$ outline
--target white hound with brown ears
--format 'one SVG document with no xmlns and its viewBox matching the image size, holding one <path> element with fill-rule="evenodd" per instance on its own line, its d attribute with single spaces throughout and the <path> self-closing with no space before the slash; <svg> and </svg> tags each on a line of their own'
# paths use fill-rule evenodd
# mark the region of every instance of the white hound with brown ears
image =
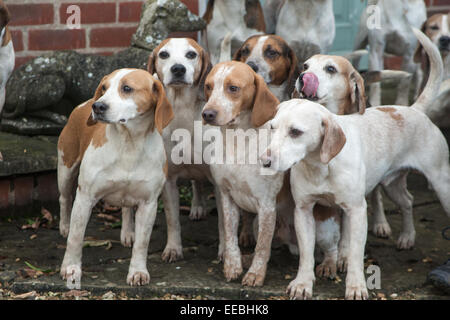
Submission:
<svg viewBox="0 0 450 320">
<path fill-rule="evenodd" d="M 438 92 L 442 77 L 442 62 L 438 51 L 427 37 L 417 29 L 412 29 L 431 57 L 431 74 L 428 84 L 416 103 L 412 107 L 391 106 L 369 108 L 363 115 L 355 114 L 343 116 L 336 115 L 321 105 L 307 100 L 292 100 L 281 104 L 275 117 L 270 123 L 274 131 L 270 146 L 261 157 L 262 164 L 266 167 L 283 172 L 291 168 L 291 188 L 296 203 L 295 224 L 300 251 L 300 259 L 297 277 L 289 284 L 288 289 L 291 298 L 311 298 L 314 279 L 314 229 L 315 223 L 312 213 L 313 206 L 317 203 L 338 206 L 344 210 L 342 237 L 339 255 L 348 262 L 345 298 L 350 299 L 368 299 L 368 294 L 364 274 L 364 252 L 367 236 L 367 207 L 365 196 L 381 183 L 399 200 L 407 198 L 406 186 L 398 179 L 401 172 L 406 169 L 413 168 L 423 173 L 435 190 L 446 213 L 450 218 L 450 175 L 449 150 L 445 137 L 423 112 Z"/>
<path fill-rule="evenodd" d="M 80 288 L 83 240 L 92 209 L 99 200 L 103 199 L 106 203 L 116 206 L 130 208 L 137 206 L 134 242 L 127 280 L 129 285 L 144 285 L 149 283 L 150 277 L 147 268 L 147 256 L 149 242 L 157 211 L 157 201 L 166 180 L 167 162 L 162 135 L 162 131 L 169 123 L 173 117 L 172 107 L 166 97 L 162 84 L 146 71 L 137 69 L 120 69 L 104 77 L 96 90 L 93 98 L 74 109 L 59 138 L 58 145 L 58 184 L 60 195 L 60 232 L 64 235 L 68 235 L 67 246 L 60 272 L 62 277 L 66 279 L 69 287 Z M 72 207 L 72 194 L 76 188 L 76 196 Z"/>
</svg>

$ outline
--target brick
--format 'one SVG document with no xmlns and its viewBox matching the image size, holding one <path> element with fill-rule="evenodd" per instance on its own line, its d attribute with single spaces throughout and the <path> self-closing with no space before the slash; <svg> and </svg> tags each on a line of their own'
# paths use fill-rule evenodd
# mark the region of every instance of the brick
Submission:
<svg viewBox="0 0 450 320">
<path fill-rule="evenodd" d="M 8 207 L 9 206 L 9 202 L 10 184 L 10 180 L 8 179 L 1 179 L 0 182 L 0 209 L 4 209 Z"/>
<path fill-rule="evenodd" d="M 113 23 L 116 22 L 116 3 L 63 3 L 60 8 L 60 24 L 66 24 L 67 20 L 73 13 L 67 13 L 67 8 L 71 5 L 75 4 L 80 8 L 81 18 L 81 24 L 109 23 Z"/>
<path fill-rule="evenodd" d="M 22 31 L 20 30 L 11 30 L 11 34 L 13 42 L 15 52 L 19 52 L 24 50 L 23 35 Z"/>
<path fill-rule="evenodd" d="M 130 2 L 120 3 L 119 6 L 119 22 L 139 22 L 142 9 L 142 7 L 143 1 L 138 1 L 136 2 Z"/>
<path fill-rule="evenodd" d="M 198 14 L 199 11 L 198 0 L 181 0 L 181 2 L 183 2 L 192 13 L 197 14 Z"/>
<path fill-rule="evenodd" d="M 119 47 L 126 47 L 130 45 L 132 35 L 135 33 L 137 27 L 112 27 L 108 28 L 102 28 L 92 29 L 90 35 L 90 44 L 91 48 Z"/>
<path fill-rule="evenodd" d="M 76 29 L 72 30 L 68 29 L 62 30 L 29 30 L 29 42 L 28 46 L 29 50 L 65 50 L 85 48 L 86 44 L 85 30 L 81 29 L 80 30 Z"/>
<path fill-rule="evenodd" d="M 11 25 L 14 26 L 33 25 L 52 24 L 54 21 L 54 13 L 53 4 L 49 3 L 37 4 L 8 4 L 8 8 L 11 14 Z"/>
<path fill-rule="evenodd" d="M 34 185 L 34 178 L 31 176 L 28 176 L 24 177 L 18 177 L 14 179 L 14 199 L 15 201 L 14 205 L 17 206 L 23 206 L 28 205 L 32 203 L 32 197 Z"/>
<path fill-rule="evenodd" d="M 34 58 L 35 58 L 35 56 L 31 56 L 17 57 L 16 55 L 15 62 L 15 69 L 19 68 L 21 66 L 30 60 Z"/>
<path fill-rule="evenodd" d="M 52 173 L 50 174 L 42 174 L 37 177 L 37 185 L 35 189 L 35 195 L 37 200 L 44 202 L 57 201 L 59 196 L 56 173 Z"/>
</svg>

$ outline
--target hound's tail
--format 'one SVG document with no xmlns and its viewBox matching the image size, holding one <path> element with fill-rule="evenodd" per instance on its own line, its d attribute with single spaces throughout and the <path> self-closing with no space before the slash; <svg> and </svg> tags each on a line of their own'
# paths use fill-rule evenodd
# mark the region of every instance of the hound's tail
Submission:
<svg viewBox="0 0 450 320">
<path fill-rule="evenodd" d="M 219 62 L 231 61 L 231 42 L 233 34 L 230 32 L 228 32 L 225 36 L 221 44 L 221 50 Z"/>
<path fill-rule="evenodd" d="M 433 44 L 429 38 L 418 29 L 413 27 L 413 31 L 419 41 L 422 45 L 429 57 L 430 63 L 430 74 L 426 85 L 423 91 L 415 103 L 410 107 L 416 109 L 426 114 L 427 114 L 427 109 L 432 103 L 437 95 L 438 95 L 443 76 L 443 64 L 440 53 L 437 47 Z"/>
</svg>

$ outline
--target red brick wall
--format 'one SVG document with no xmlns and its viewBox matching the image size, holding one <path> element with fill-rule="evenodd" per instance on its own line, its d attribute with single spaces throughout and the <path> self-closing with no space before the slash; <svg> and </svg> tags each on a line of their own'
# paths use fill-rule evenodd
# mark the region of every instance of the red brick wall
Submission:
<svg viewBox="0 0 450 320">
<path fill-rule="evenodd" d="M 129 46 L 131 38 L 137 27 L 139 21 L 143 0 L 15 0 L 4 0 L 10 11 L 12 18 L 10 27 L 16 53 L 16 68 L 31 58 L 52 50 L 62 50 L 73 49 L 83 53 L 89 53 L 109 55 Z M 65 23 L 71 14 L 66 12 L 69 5 L 78 5 L 81 10 L 81 29 L 69 29 Z M 198 13 L 198 0 L 182 0 L 192 12 Z"/>
</svg>

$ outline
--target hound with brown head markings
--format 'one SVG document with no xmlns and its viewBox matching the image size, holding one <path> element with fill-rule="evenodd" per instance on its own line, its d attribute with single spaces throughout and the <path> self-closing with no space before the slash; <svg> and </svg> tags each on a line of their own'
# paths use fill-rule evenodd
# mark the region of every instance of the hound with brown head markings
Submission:
<svg viewBox="0 0 450 320">
<path fill-rule="evenodd" d="M 193 180 L 193 198 L 191 208 L 190 218 L 194 220 L 206 217 L 205 195 L 200 188 L 207 181 L 213 182 L 208 165 L 203 162 L 196 164 L 196 150 L 190 154 L 190 163 L 174 163 L 171 155 L 178 142 L 172 140 L 172 135 L 175 130 L 187 130 L 191 138 L 191 146 L 195 146 L 194 137 L 194 122 L 201 124 L 201 112 L 205 103 L 203 95 L 203 85 L 206 77 L 211 67 L 209 56 L 196 41 L 186 38 L 170 38 L 163 41 L 152 53 L 149 59 L 148 68 L 149 72 L 157 75 L 164 85 L 168 98 L 174 109 L 174 119 L 163 132 L 164 145 L 169 159 L 168 166 L 168 178 L 163 191 L 163 200 L 167 223 L 167 244 L 162 256 L 163 260 L 173 262 L 183 257 L 181 237 L 181 228 L 179 218 L 179 195 L 176 182 L 180 178 Z M 223 255 L 223 236 L 220 231 L 219 258 Z M 219 199 L 219 195 L 216 191 L 216 199 Z"/>
<path fill-rule="evenodd" d="M 278 101 L 268 88 L 262 77 L 254 72 L 247 64 L 233 61 L 218 64 L 212 70 L 205 81 L 205 93 L 207 101 L 202 114 L 204 121 L 208 124 L 219 126 L 224 137 L 222 150 L 237 150 L 227 154 L 227 158 L 221 162 L 215 161 L 210 166 L 215 183 L 220 189 L 225 239 L 224 266 L 224 272 L 226 279 L 230 281 L 238 278 L 243 271 L 237 233 L 239 221 L 239 211 L 244 210 L 258 215 L 257 242 L 252 263 L 247 273 L 242 280 L 242 285 L 255 286 L 263 285 L 266 273 L 276 221 L 277 211 L 287 211 L 292 213 L 293 202 L 284 172 L 268 176 L 261 173 L 259 164 L 249 162 L 251 156 L 256 154 L 257 150 L 252 149 L 250 144 L 238 145 L 235 139 L 249 135 L 250 139 L 266 133 L 269 128 L 266 124 L 276 112 Z M 329 247 L 330 256 L 337 253 L 337 248 Z M 234 129 L 232 137 L 226 135 L 228 129 Z M 283 239 L 285 243 L 292 244 L 291 249 L 296 246 L 287 239 Z"/>
<path fill-rule="evenodd" d="M 101 199 L 112 205 L 129 208 L 137 206 L 134 243 L 127 280 L 129 285 L 143 285 L 149 283 L 150 277 L 146 267 L 148 246 L 157 210 L 157 200 L 165 183 L 167 161 L 161 132 L 169 124 L 173 117 L 172 107 L 166 97 L 162 84 L 145 71 L 136 69 L 120 69 L 104 77 L 98 87 L 93 98 L 74 109 L 58 140 L 58 184 L 60 195 L 60 230 L 63 235 L 68 235 L 67 246 L 60 272 L 70 287 L 79 287 L 81 278 L 81 260 L 84 234 L 93 207 Z M 76 188 L 76 196 L 72 208 L 72 193 Z"/>
<path fill-rule="evenodd" d="M 205 30 L 202 34 L 203 42 L 203 46 L 208 49 L 213 65 L 217 64 L 220 60 L 221 46 L 225 38 L 228 33 L 232 33 L 231 44 L 232 53 L 236 51 L 246 39 L 255 34 L 260 34 L 265 32 L 265 26 L 264 17 L 261 5 L 258 0 L 208 0 L 207 8 L 203 18 L 207 22 L 207 26 Z"/>
<path fill-rule="evenodd" d="M 279 101 L 284 101 L 290 99 L 295 83 L 299 73 L 297 58 L 294 52 L 289 46 L 286 41 L 280 37 L 275 35 L 257 35 L 249 38 L 235 54 L 232 60 L 240 61 L 246 63 L 258 74 L 262 76 L 269 88 Z"/>
<path fill-rule="evenodd" d="M 442 77 L 442 63 L 438 51 L 427 37 L 417 29 L 412 29 L 430 56 L 431 66 L 431 73 L 429 81 L 424 91 L 414 105 L 410 107 L 395 106 L 370 108 L 362 115 L 358 114 L 342 116 L 334 114 L 323 106 L 307 100 L 292 100 L 281 104 L 275 117 L 270 123 L 274 130 L 270 146 L 261 157 L 263 165 L 281 172 L 291 169 L 291 181 L 292 193 L 296 204 L 295 225 L 300 251 L 300 259 L 297 277 L 288 285 L 288 292 L 292 298 L 311 298 L 314 279 L 314 222 L 312 208 L 317 203 L 326 203 L 341 207 L 344 212 L 341 250 L 347 258 L 346 299 L 368 299 L 368 294 L 364 274 L 364 250 L 367 234 L 367 207 L 365 196 L 381 183 L 389 188 L 389 193 L 400 201 L 405 201 L 405 187 L 399 179 L 399 174 L 406 168 L 416 169 L 424 174 L 435 190 L 445 212 L 450 218 L 450 200 L 448 196 L 450 188 L 450 175 L 449 150 L 445 137 L 423 112 L 433 100 L 433 96 L 437 93 Z"/>
<path fill-rule="evenodd" d="M 8 23 L 10 22 L 10 15 L 8 10 L 6 6 L 2 0 L 0 0 L 0 112 L 1 114 L 5 101 L 5 87 L 8 80 L 14 68 L 15 62 L 15 55 L 10 31 L 8 27 Z"/>
</svg>

